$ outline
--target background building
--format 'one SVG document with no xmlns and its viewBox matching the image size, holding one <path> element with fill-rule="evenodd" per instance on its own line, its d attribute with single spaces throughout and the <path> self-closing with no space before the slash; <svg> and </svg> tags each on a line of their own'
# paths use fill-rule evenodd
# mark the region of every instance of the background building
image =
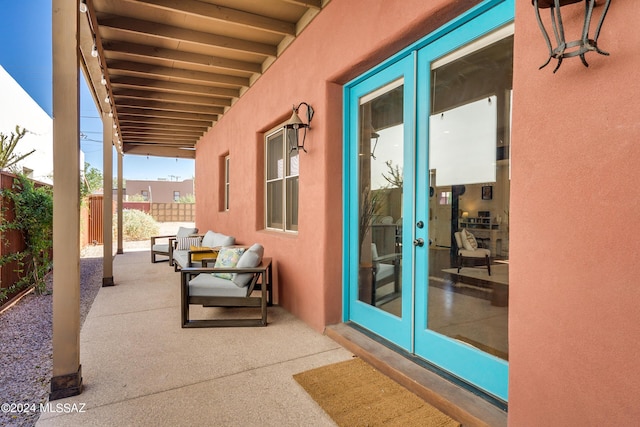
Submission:
<svg viewBox="0 0 640 427">
<path fill-rule="evenodd" d="M 38 181 L 51 184 L 53 180 L 53 164 L 52 129 L 53 123 L 52 119 L 0 65 L 0 132 L 7 135 L 15 132 L 16 125 L 28 129 L 25 135 L 19 142 L 14 153 L 26 154 L 35 148 L 35 153 L 28 156 L 17 164 L 17 170 Z"/>
<path fill-rule="evenodd" d="M 182 197 L 190 195 L 194 195 L 194 179 L 187 179 L 182 181 L 150 180 L 126 180 L 126 199 L 129 200 L 132 196 L 137 195 L 143 196 L 144 200 L 156 203 L 167 203 L 176 202 Z"/>
</svg>

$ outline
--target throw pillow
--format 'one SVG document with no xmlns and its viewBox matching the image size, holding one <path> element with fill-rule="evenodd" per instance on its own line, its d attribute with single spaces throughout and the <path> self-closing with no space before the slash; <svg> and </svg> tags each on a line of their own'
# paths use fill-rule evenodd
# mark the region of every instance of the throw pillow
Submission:
<svg viewBox="0 0 640 427">
<path fill-rule="evenodd" d="M 215 263 L 214 268 L 232 268 L 236 267 L 241 256 L 244 252 L 246 248 L 238 248 L 222 247 L 219 252 Z M 231 280 L 233 273 L 212 273 L 213 275 L 223 279 Z"/>
<path fill-rule="evenodd" d="M 179 250 L 189 250 L 192 245 L 195 246 L 199 246 L 200 244 L 200 237 L 196 236 L 197 237 L 182 237 L 176 238 L 177 245 L 176 249 Z"/>
<path fill-rule="evenodd" d="M 247 250 L 242 255 L 236 266 L 238 268 L 256 268 L 262 261 L 264 250 L 263 246 L 259 244 L 254 244 Z M 234 274 L 231 280 L 239 287 L 244 287 L 248 285 L 254 273 L 241 273 L 243 274 L 234 273 Z"/>
<path fill-rule="evenodd" d="M 461 236 L 463 245 L 466 250 L 476 250 L 478 247 L 478 245 L 474 235 L 469 232 L 466 229 L 462 229 Z"/>
</svg>

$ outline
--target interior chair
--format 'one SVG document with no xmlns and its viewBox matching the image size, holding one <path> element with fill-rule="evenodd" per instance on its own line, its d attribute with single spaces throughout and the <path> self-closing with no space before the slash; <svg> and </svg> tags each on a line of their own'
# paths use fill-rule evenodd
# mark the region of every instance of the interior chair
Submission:
<svg viewBox="0 0 640 427">
<path fill-rule="evenodd" d="M 175 235 L 151 236 L 151 262 L 154 263 L 161 261 L 165 261 L 167 260 L 157 260 L 156 256 L 160 255 L 168 257 L 167 261 L 171 260 L 170 255 L 171 240 L 174 240 L 179 237 L 187 237 L 198 232 L 198 228 L 180 227 Z"/>
<path fill-rule="evenodd" d="M 182 309 L 181 322 L 183 328 L 204 327 L 267 326 L 267 305 L 272 305 L 272 281 L 271 258 L 263 257 L 264 248 L 259 244 L 255 244 L 238 256 L 236 252 L 236 261 L 232 261 L 233 255 L 226 252 L 238 251 L 237 247 L 221 248 L 213 268 L 209 267 L 205 262 L 203 267 L 183 268 L 181 272 L 181 305 Z M 200 305 L 204 307 L 224 307 L 228 308 L 247 307 L 259 308 L 259 316 L 237 318 L 230 311 L 228 317 L 211 319 L 190 319 L 190 305 Z"/>
<path fill-rule="evenodd" d="M 387 283 L 394 282 L 394 293 L 398 293 L 400 290 L 399 276 L 400 258 L 400 253 L 392 253 L 384 255 L 379 255 L 376 243 L 371 243 L 372 260 L 373 284 L 372 289 L 371 304 L 375 305 L 378 299 L 377 294 L 377 289 Z"/>
<path fill-rule="evenodd" d="M 476 266 L 479 263 L 486 265 L 489 277 L 491 274 L 491 252 L 489 249 L 480 247 L 473 234 L 464 229 L 454 233 L 455 240 L 457 247 L 457 255 L 458 261 L 457 272 L 459 273 L 465 262 L 469 262 Z"/>
</svg>

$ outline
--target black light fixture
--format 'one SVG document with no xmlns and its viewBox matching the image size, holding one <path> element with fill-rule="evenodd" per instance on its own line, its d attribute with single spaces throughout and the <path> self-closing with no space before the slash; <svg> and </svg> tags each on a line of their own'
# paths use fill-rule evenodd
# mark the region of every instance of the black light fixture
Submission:
<svg viewBox="0 0 640 427">
<path fill-rule="evenodd" d="M 589 38 L 589 33 L 593 10 L 596 5 L 596 0 L 532 0 L 539 26 L 542 32 L 549 50 L 549 58 L 539 69 L 544 68 L 554 58 L 558 60 L 554 73 L 558 70 L 564 58 L 579 56 L 585 67 L 589 66 L 585 59 L 586 52 L 594 51 L 600 54 L 608 56 L 610 54 L 603 51 L 598 48 L 597 43 L 601 28 L 610 5 L 611 0 L 605 0 L 603 10 L 594 34 L 593 38 Z M 565 40 L 564 28 L 560 8 L 567 5 L 580 2 L 584 2 L 585 6 L 584 14 L 583 27 L 581 38 L 570 42 Z M 545 28 L 540 15 L 540 9 L 550 8 L 552 29 L 556 40 L 557 46 L 553 47 L 551 43 L 549 35 Z"/>
<path fill-rule="evenodd" d="M 304 146 L 304 144 L 306 137 L 307 129 L 310 129 L 310 123 L 314 114 L 313 108 L 305 102 L 302 102 L 296 106 L 293 106 L 293 112 L 290 118 L 284 126 L 284 128 L 287 133 L 287 138 L 289 142 L 290 152 L 292 151 L 301 149 L 305 152 L 307 152 Z M 307 117 L 307 121 L 306 123 L 301 120 L 298 114 L 299 110 L 302 105 L 306 106 Z M 302 128 L 304 132 L 302 139 L 302 145 L 299 144 L 299 132 Z"/>
<path fill-rule="evenodd" d="M 372 129 L 370 136 L 371 140 L 374 141 L 373 146 L 373 148 L 371 152 L 371 158 L 375 159 L 376 161 L 375 152 L 380 135 L 376 132 L 373 130 Z"/>
</svg>

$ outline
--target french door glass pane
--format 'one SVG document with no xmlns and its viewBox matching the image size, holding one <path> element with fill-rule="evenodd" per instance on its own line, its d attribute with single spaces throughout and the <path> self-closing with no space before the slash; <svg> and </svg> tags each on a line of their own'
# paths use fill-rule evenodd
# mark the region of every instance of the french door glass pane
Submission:
<svg viewBox="0 0 640 427">
<path fill-rule="evenodd" d="M 432 195 L 429 199 L 429 255 L 428 328 L 439 333 L 464 342 L 493 355 L 508 360 L 509 215 L 510 185 L 510 125 L 513 49 L 513 37 L 511 36 L 463 56 L 452 57 L 452 61 L 439 61 L 438 66 L 431 71 L 430 159 L 429 164 Z"/>
<path fill-rule="evenodd" d="M 360 254 L 358 299 L 400 317 L 401 317 L 402 299 L 402 265 L 401 250 L 403 160 L 404 139 L 403 110 L 403 83 L 400 79 L 362 98 L 360 102 L 359 115 L 359 239 Z"/>
</svg>

